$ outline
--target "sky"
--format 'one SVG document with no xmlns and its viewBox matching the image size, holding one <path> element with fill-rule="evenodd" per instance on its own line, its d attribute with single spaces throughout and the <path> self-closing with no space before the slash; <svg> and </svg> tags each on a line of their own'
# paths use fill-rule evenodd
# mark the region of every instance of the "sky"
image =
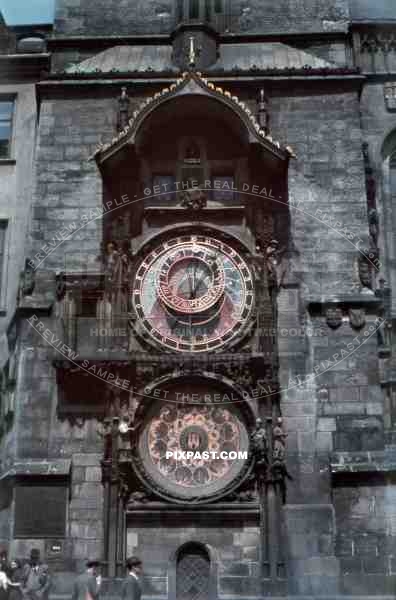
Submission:
<svg viewBox="0 0 396 600">
<path fill-rule="evenodd" d="M 53 22 L 54 0 L 0 0 L 0 9 L 5 19 L 6 23 L 10 25 L 23 24 L 46 23 Z"/>
</svg>

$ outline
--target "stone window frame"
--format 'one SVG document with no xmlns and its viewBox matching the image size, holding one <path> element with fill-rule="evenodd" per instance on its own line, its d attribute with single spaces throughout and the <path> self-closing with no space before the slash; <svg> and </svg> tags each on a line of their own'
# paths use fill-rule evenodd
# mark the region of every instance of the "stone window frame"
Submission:
<svg viewBox="0 0 396 600">
<path fill-rule="evenodd" d="M 9 119 L 1 118 L 1 110 L 0 113 L 0 123 L 5 122 L 10 123 L 10 135 L 8 139 L 8 152 L 6 156 L 0 156 L 0 164 L 9 164 L 10 162 L 14 163 L 15 139 L 16 109 L 17 111 L 17 94 L 13 93 L 0 93 L 0 103 L 12 103 L 12 111 Z"/>
<path fill-rule="evenodd" d="M 19 476 L 15 482 L 14 491 L 14 498 L 13 502 L 16 512 L 17 508 L 17 490 L 22 488 L 31 492 L 33 487 L 43 490 L 48 488 L 61 489 L 64 494 L 64 514 L 62 518 L 62 532 L 60 529 L 51 533 L 45 532 L 39 527 L 35 533 L 33 530 L 25 533 L 20 529 L 20 522 L 15 519 L 13 525 L 13 538 L 18 539 L 66 539 L 68 535 L 69 514 L 70 492 L 70 484 L 68 478 L 64 476 L 57 477 L 55 476 L 48 477 L 42 476 Z"/>
<path fill-rule="evenodd" d="M 176 598 L 177 582 L 177 567 L 180 556 L 187 550 L 194 547 L 202 549 L 208 556 L 209 560 L 210 575 L 209 586 L 209 598 L 212 600 L 218 600 L 218 572 L 219 558 L 214 548 L 208 544 L 193 539 L 184 543 L 176 549 L 170 557 L 168 571 L 168 580 L 169 598 Z"/>
</svg>

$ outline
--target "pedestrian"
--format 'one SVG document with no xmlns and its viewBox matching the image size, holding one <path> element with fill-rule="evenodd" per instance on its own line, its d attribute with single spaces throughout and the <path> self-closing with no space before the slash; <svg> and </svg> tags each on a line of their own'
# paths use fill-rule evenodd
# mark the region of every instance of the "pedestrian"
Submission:
<svg viewBox="0 0 396 600">
<path fill-rule="evenodd" d="M 101 562 L 98 560 L 89 560 L 86 564 L 86 571 L 78 576 L 75 581 L 73 588 L 72 600 L 97 600 L 99 597 L 101 585 L 101 579 L 100 570 Z"/>
<path fill-rule="evenodd" d="M 124 581 L 122 586 L 121 597 L 122 600 L 141 600 L 142 590 L 141 578 L 142 574 L 142 561 L 137 557 L 129 557 L 126 562 L 126 566 L 128 573 Z"/>
<path fill-rule="evenodd" d="M 4 569 L 4 565 L 0 565 L 0 600 L 8 600 L 9 592 L 9 580 L 7 575 Z"/>
<path fill-rule="evenodd" d="M 23 598 L 26 600 L 48 600 L 49 592 L 51 584 L 51 579 L 47 565 L 42 563 L 40 559 L 40 550 L 33 548 L 30 553 L 30 559 L 23 569 L 21 579 L 22 587 L 21 587 Z"/>
<path fill-rule="evenodd" d="M 11 584 L 9 591 L 9 600 L 22 600 L 21 581 L 22 583 L 22 569 L 21 562 L 16 559 L 10 561 L 10 570 L 9 577 Z"/>
<path fill-rule="evenodd" d="M 0 570 L 4 572 L 9 576 L 10 564 L 9 566 L 8 559 L 8 554 L 6 550 L 1 548 L 0 553 Z"/>
<path fill-rule="evenodd" d="M 18 582 L 12 582 L 9 577 L 5 569 L 6 568 L 5 563 L 0 563 L 0 600 L 9 600 L 11 590 L 18 588 L 22 585 Z"/>
</svg>

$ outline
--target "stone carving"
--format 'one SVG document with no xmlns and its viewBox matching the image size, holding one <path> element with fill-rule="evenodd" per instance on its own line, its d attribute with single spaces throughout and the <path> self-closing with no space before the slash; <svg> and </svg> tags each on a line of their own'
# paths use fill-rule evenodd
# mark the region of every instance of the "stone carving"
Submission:
<svg viewBox="0 0 396 600">
<path fill-rule="evenodd" d="M 27 258 L 25 261 L 25 266 L 24 270 L 21 275 L 20 291 L 20 295 L 23 297 L 32 295 L 34 290 L 35 284 L 35 270 L 31 265 L 31 261 Z"/>
<path fill-rule="evenodd" d="M 274 482 L 279 483 L 283 504 L 286 500 L 286 479 L 293 480 L 292 476 L 289 473 L 286 466 L 286 439 L 287 435 L 283 429 L 283 422 L 281 417 L 278 417 L 272 431 L 272 459 L 271 472 Z"/>
<path fill-rule="evenodd" d="M 258 112 L 257 119 L 260 126 L 265 132 L 267 135 L 269 131 L 269 120 L 268 105 L 268 101 L 265 94 L 265 89 L 261 88 L 259 93 L 257 102 L 258 106 Z"/>
<path fill-rule="evenodd" d="M 57 300 L 60 301 L 63 299 L 66 292 L 66 284 L 65 277 L 64 273 L 60 272 L 57 272 L 55 276 L 55 288 Z"/>
<path fill-rule="evenodd" d="M 261 419 L 257 417 L 256 421 L 256 425 L 251 435 L 251 443 L 255 464 L 255 468 L 260 479 L 265 477 L 268 465 L 268 442 L 266 429 Z"/>
<path fill-rule="evenodd" d="M 70 348 L 74 348 L 76 343 L 76 319 L 77 307 L 73 292 L 72 290 L 66 290 L 66 286 L 62 300 L 59 301 L 56 313 L 59 318 L 59 321 L 62 328 L 61 335 L 63 340 Z"/>
<path fill-rule="evenodd" d="M 358 258 L 358 268 L 359 278 L 362 290 L 360 290 L 364 293 L 373 293 L 372 268 L 372 264 L 367 256 L 366 256 L 360 252 Z"/>
<path fill-rule="evenodd" d="M 122 87 L 121 91 L 121 95 L 118 99 L 118 106 L 117 125 L 117 129 L 119 132 L 128 126 L 129 122 L 130 114 L 130 100 L 128 96 L 126 87 Z"/>
<path fill-rule="evenodd" d="M 375 208 L 371 208 L 368 213 L 369 231 L 371 240 L 371 246 L 375 248 L 379 247 L 378 246 L 379 226 L 379 220 L 377 211 Z"/>
<path fill-rule="evenodd" d="M 365 309 L 361 308 L 359 309 L 349 309 L 348 313 L 351 326 L 354 329 L 360 329 L 365 325 L 366 321 L 365 313 Z"/>
<path fill-rule="evenodd" d="M 187 61 L 186 60 L 187 64 L 190 69 L 194 69 L 201 54 L 202 48 L 199 46 L 197 46 L 197 41 L 194 36 L 190 36 L 185 46 L 185 53 Z"/>
<path fill-rule="evenodd" d="M 378 316 L 383 319 L 383 323 L 376 329 L 378 343 L 382 355 L 389 353 L 392 346 L 392 329 L 391 306 L 391 290 L 387 285 L 387 281 L 382 277 L 379 281 L 379 287 L 374 294 L 382 300 L 382 304 L 379 309 Z"/>
<path fill-rule="evenodd" d="M 373 170 L 370 159 L 368 147 L 368 143 L 366 141 L 362 146 L 363 157 L 364 161 L 367 202 L 368 210 L 375 209 L 376 205 L 376 183 Z"/>
<path fill-rule="evenodd" d="M 137 504 L 141 504 L 149 502 L 151 498 L 149 493 L 141 491 L 136 491 L 131 494 L 130 493 L 128 504 L 134 505 Z"/>
<path fill-rule="evenodd" d="M 272 240 L 270 244 L 266 249 L 266 257 L 267 271 L 269 276 L 269 280 L 276 286 L 274 287 L 279 287 L 278 269 L 279 263 L 278 257 L 279 251 L 279 242 L 276 240 Z"/>
<path fill-rule="evenodd" d="M 273 428 L 273 434 L 272 432 L 273 440 L 273 464 L 278 463 L 284 463 L 286 456 L 286 441 L 287 435 L 284 431 L 282 425 L 283 425 L 283 421 L 281 417 L 279 417 L 276 422 L 275 426 Z"/>
<path fill-rule="evenodd" d="M 392 111 L 396 110 L 396 86 L 395 82 L 389 82 L 384 84 L 384 91 L 385 101 L 388 111 Z"/>
<path fill-rule="evenodd" d="M 342 315 L 343 317 L 342 310 L 338 307 L 328 307 L 326 311 L 326 322 L 328 326 L 332 329 L 336 329 L 341 326 L 342 322 Z"/>
<path fill-rule="evenodd" d="M 180 202 L 181 206 L 187 209 L 194 210 L 201 210 L 207 206 L 207 197 L 206 193 L 202 190 L 193 187 L 193 188 L 185 190 L 180 193 Z"/>
<path fill-rule="evenodd" d="M 122 249 L 118 249 L 114 242 L 108 242 L 106 248 L 104 259 L 104 289 L 102 294 L 97 303 L 96 315 L 98 320 L 98 327 L 108 333 L 100 338 L 100 350 L 108 349 L 113 346 L 116 340 L 110 333 L 114 330 L 120 330 L 125 328 L 127 324 L 129 303 L 128 293 L 131 276 L 131 261 L 128 253 Z"/>
</svg>

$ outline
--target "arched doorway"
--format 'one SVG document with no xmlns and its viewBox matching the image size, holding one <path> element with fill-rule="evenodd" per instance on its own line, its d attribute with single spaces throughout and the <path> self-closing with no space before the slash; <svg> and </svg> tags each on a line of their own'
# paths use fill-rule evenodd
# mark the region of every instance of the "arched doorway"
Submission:
<svg viewBox="0 0 396 600">
<path fill-rule="evenodd" d="M 210 558 L 208 553 L 203 545 L 195 543 L 190 543 L 182 547 L 178 553 L 176 564 L 176 600 L 209 600 L 210 596 Z"/>
</svg>

